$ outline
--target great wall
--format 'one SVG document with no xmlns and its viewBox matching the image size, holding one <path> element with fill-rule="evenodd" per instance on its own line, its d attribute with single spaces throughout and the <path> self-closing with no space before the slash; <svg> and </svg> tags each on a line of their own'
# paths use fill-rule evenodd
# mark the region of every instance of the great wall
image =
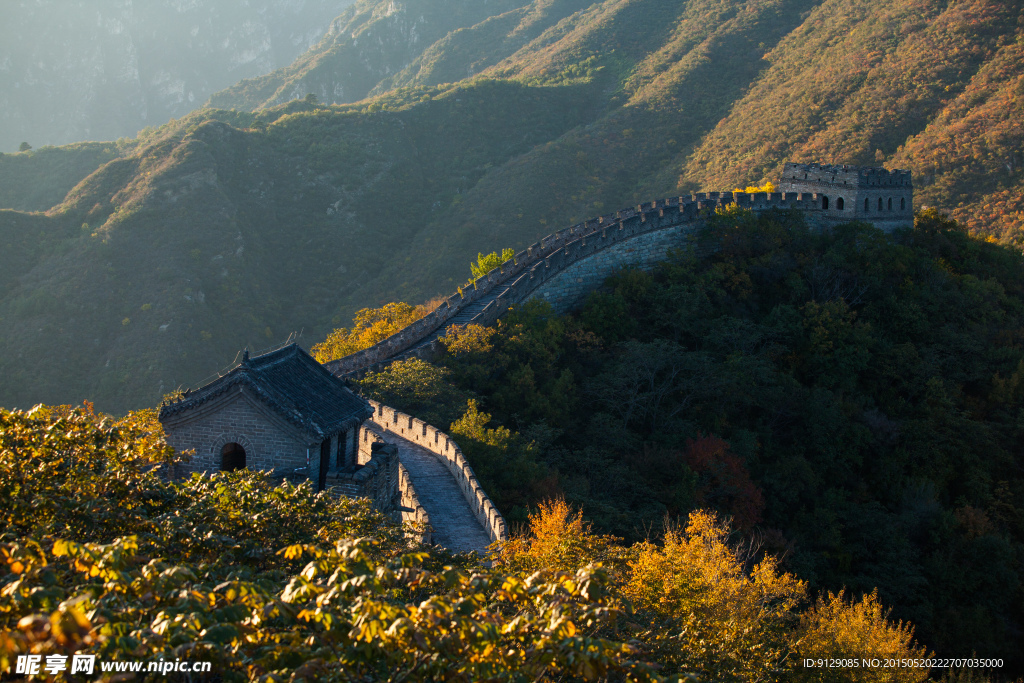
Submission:
<svg viewBox="0 0 1024 683">
<path fill-rule="evenodd" d="M 759 213 L 771 210 L 801 210 L 809 226 L 821 228 L 853 220 L 869 221 L 885 231 L 913 224 L 912 182 L 910 172 L 874 168 L 786 163 L 780 185 L 784 188 L 825 190 L 763 193 L 717 192 L 657 200 L 579 223 L 541 239 L 498 267 L 446 299 L 431 313 L 372 347 L 324 365 L 339 378 L 358 378 L 396 361 L 415 357 L 430 360 L 440 351 L 441 339 L 452 326 L 469 324 L 492 325 L 513 305 L 536 297 L 549 302 L 557 313 L 572 309 L 616 271 L 627 266 L 649 267 L 665 258 L 670 250 L 686 246 L 688 237 L 703 228 L 709 214 L 733 205 Z M 416 500 L 416 509 L 403 505 L 403 518 L 427 523 L 434 531 L 434 540 L 448 547 L 484 549 L 482 532 L 490 542 L 506 539 L 506 524 L 479 484 L 457 445 L 439 430 L 390 408 L 374 403 L 375 438 L 397 445 L 406 469 L 416 460 L 412 446 L 431 454 L 444 464 L 452 483 L 422 471 L 423 459 L 406 471 L 399 490 L 403 500 Z M 468 512 L 479 524 L 478 530 L 466 521 Z M 460 502 L 451 493 L 456 487 L 463 494 Z"/>
</svg>

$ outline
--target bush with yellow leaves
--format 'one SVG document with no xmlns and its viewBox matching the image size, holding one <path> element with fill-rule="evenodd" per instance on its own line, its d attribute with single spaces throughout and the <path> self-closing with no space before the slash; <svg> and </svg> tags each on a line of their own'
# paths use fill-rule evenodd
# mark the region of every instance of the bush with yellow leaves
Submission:
<svg viewBox="0 0 1024 683">
<path fill-rule="evenodd" d="M 925 657 L 923 649 L 914 643 L 910 625 L 891 622 L 873 593 L 856 602 L 828 593 L 809 606 L 807 583 L 780 569 L 777 560 L 769 555 L 755 562 L 752 549 L 731 542 L 731 527 L 708 511 L 691 512 L 685 529 L 669 528 L 662 543 L 646 541 L 625 548 L 615 538 L 595 534 L 580 512 L 561 499 L 541 504 L 530 519 L 528 532 L 507 541 L 495 557 L 495 565 L 507 571 L 529 572 L 541 567 L 566 571 L 593 564 L 606 568 L 617 592 L 631 609 L 624 626 L 644 658 L 658 663 L 663 674 L 690 675 L 709 681 L 872 681 L 915 682 L 927 679 L 928 669 L 871 670 L 803 668 L 803 657 L 909 659 Z"/>
<path fill-rule="evenodd" d="M 340 358 L 370 347 L 385 339 L 425 316 L 429 312 L 427 305 L 415 306 L 401 302 L 392 302 L 375 309 L 367 308 L 357 311 L 352 328 L 340 328 L 333 330 L 323 342 L 313 345 L 310 352 L 319 362 L 323 363 Z"/>
</svg>

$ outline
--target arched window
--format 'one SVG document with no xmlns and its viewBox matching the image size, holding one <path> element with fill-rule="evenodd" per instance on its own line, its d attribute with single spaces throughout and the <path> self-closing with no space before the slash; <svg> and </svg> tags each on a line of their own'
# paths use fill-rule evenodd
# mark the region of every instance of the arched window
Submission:
<svg viewBox="0 0 1024 683">
<path fill-rule="evenodd" d="M 905 210 L 906 208 L 906 200 L 905 198 L 901 198 L 901 210 Z"/>
<path fill-rule="evenodd" d="M 888 198 L 887 209 L 892 212 L 893 206 L 893 202 L 892 197 Z"/>
<path fill-rule="evenodd" d="M 823 195 L 822 198 L 822 209 L 824 210 L 828 210 L 829 208 L 829 200 L 828 196 Z"/>
<path fill-rule="evenodd" d="M 864 210 L 865 212 L 869 212 L 869 199 L 865 197 L 864 204 Z"/>
<path fill-rule="evenodd" d="M 880 196 L 878 199 L 878 211 L 882 211 L 883 209 L 883 200 Z"/>
<path fill-rule="evenodd" d="M 844 199 L 841 197 L 837 199 L 836 206 L 837 210 L 843 210 L 844 208 Z"/>
<path fill-rule="evenodd" d="M 246 468 L 246 453 L 243 447 L 239 443 L 232 442 L 224 445 L 221 451 L 221 471 L 232 471 Z"/>
</svg>

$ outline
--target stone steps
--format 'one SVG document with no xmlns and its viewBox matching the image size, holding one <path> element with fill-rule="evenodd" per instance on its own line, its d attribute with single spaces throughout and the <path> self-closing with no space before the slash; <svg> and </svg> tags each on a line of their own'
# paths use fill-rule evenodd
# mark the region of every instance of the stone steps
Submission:
<svg viewBox="0 0 1024 683">
<path fill-rule="evenodd" d="M 491 542 L 487 532 L 478 520 L 463 494 L 455 478 L 437 456 L 425 449 L 389 431 L 383 434 L 386 441 L 397 446 L 400 462 L 404 465 L 421 504 L 429 516 L 433 532 L 433 542 L 456 552 L 473 551 L 483 554 Z"/>
</svg>

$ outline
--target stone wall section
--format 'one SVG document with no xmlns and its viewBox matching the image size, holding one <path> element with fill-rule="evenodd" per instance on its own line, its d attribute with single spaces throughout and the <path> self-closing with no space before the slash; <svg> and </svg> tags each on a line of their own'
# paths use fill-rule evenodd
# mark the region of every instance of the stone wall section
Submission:
<svg viewBox="0 0 1024 683">
<path fill-rule="evenodd" d="M 382 442 L 370 441 L 370 453 L 364 462 L 354 471 L 333 470 L 328 472 L 324 489 L 334 496 L 363 497 L 370 498 L 378 511 L 385 513 L 397 513 L 401 506 L 402 494 L 400 490 L 399 461 L 397 451 L 394 447 Z"/>
<path fill-rule="evenodd" d="M 564 313 L 580 305 L 589 293 L 599 288 L 610 274 L 627 267 L 635 266 L 647 269 L 666 258 L 670 250 L 679 248 L 684 245 L 686 236 L 695 232 L 698 227 L 693 224 L 684 224 L 644 235 L 615 245 L 575 262 L 545 282 L 528 297 L 548 301 L 556 313 Z"/>
<path fill-rule="evenodd" d="M 398 467 L 399 489 L 401 497 L 401 522 L 411 522 L 424 531 L 419 536 L 419 541 L 428 545 L 432 543 L 432 531 L 430 517 L 420 501 L 408 471 L 403 464 L 399 463 Z"/>
<path fill-rule="evenodd" d="M 483 312 L 473 320 L 484 325 L 493 323 L 510 305 L 527 299 L 546 282 L 577 261 L 620 243 L 633 240 L 643 235 L 657 248 L 662 239 L 656 232 L 684 225 L 694 229 L 701 227 L 709 213 L 732 204 L 757 212 L 775 209 L 797 209 L 804 212 L 810 225 L 822 227 L 839 221 L 822 211 L 822 195 L 807 193 L 752 193 L 713 192 L 653 201 L 577 224 L 544 238 L 520 252 L 512 259 L 448 298 L 433 312 L 372 347 L 325 364 L 326 368 L 338 377 L 355 377 L 381 368 L 391 361 L 413 356 L 429 358 L 433 349 L 423 347 L 424 340 L 442 329 L 463 311 L 474 306 L 485 306 Z"/>
<path fill-rule="evenodd" d="M 382 428 L 373 423 L 364 423 L 359 431 L 356 446 L 355 461 L 357 468 L 353 471 L 332 470 L 328 474 L 326 488 L 333 496 L 370 497 L 379 511 L 392 514 L 396 521 L 417 523 L 424 531 L 417 538 L 426 545 L 431 543 L 430 518 L 420 501 L 408 472 L 399 460 L 396 447 L 385 442 Z"/>
<path fill-rule="evenodd" d="M 373 421 L 377 427 L 395 434 L 424 448 L 439 458 L 456 480 L 465 499 L 492 542 L 507 540 L 508 535 L 505 521 L 478 482 L 473 471 L 455 441 L 444 433 L 420 420 L 374 401 L 369 400 L 374 412 Z"/>
<path fill-rule="evenodd" d="M 257 397 L 250 396 L 245 387 L 239 387 L 228 394 L 188 412 L 179 420 L 171 420 L 165 426 L 169 444 L 183 454 L 192 444 L 202 444 L 189 460 L 175 468 L 174 477 L 183 477 L 195 472 L 216 472 L 221 470 L 221 450 L 226 443 L 238 443 L 246 450 L 246 468 L 257 470 L 305 468 L 307 464 L 307 447 L 312 458 L 314 448 L 319 459 L 319 444 L 307 444 L 301 433 L 271 411 L 262 408 Z"/>
<path fill-rule="evenodd" d="M 778 188 L 782 192 L 817 193 L 830 198 L 828 209 L 823 211 L 823 215 L 833 220 L 859 220 L 871 222 L 881 229 L 887 231 L 913 223 L 913 188 L 911 172 L 906 170 L 889 170 L 878 167 L 841 166 L 822 164 L 799 164 L 790 162 L 785 164 Z"/>
</svg>

